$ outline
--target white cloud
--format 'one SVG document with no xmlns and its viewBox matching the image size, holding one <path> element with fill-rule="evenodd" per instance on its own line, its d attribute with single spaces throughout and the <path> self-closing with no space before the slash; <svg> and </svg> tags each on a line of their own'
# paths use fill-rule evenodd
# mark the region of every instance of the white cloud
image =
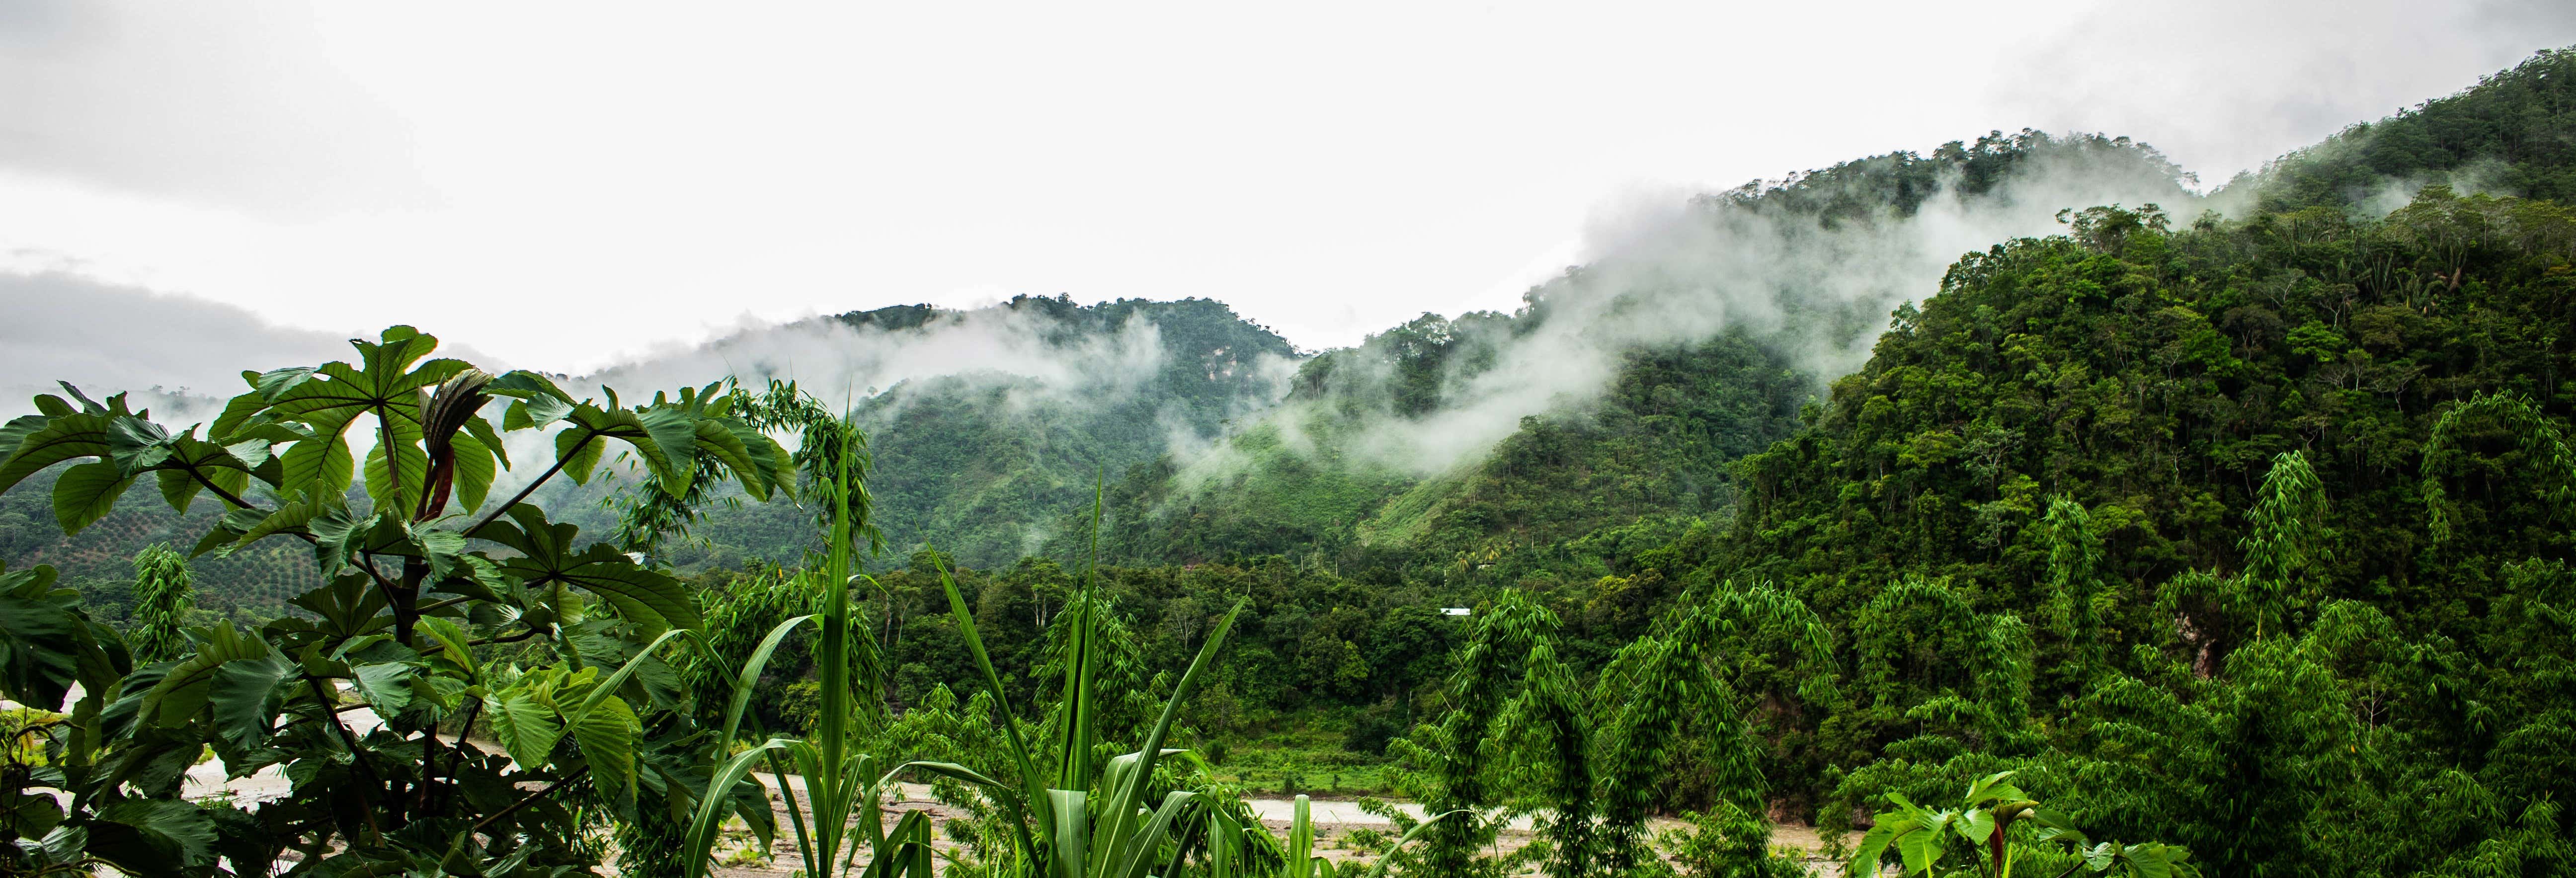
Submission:
<svg viewBox="0 0 2576 878">
<path fill-rule="evenodd" d="M 280 325 L 332 331 L 410 322 L 530 366 L 577 373 L 731 332 L 743 314 L 765 322 L 900 303 L 1069 292 L 1079 299 L 1217 297 L 1309 349 L 1343 345 L 1422 312 L 1507 307 L 1579 249 L 1586 208 L 1634 187 L 1719 188 L 1853 157 L 2031 125 L 2139 134 L 2212 181 L 2353 121 L 2461 87 L 2542 45 L 2574 40 L 2565 3 L 2192 3 L 2180 8 L 2022 0 L 1934 13 L 1912 4 L 1305 4 L 1288 10 L 1196 4 L 661 7 L 650 4 L 173 4 L 13 0 L 0 16 L 0 271 L 58 269 L 236 304 Z"/>
</svg>

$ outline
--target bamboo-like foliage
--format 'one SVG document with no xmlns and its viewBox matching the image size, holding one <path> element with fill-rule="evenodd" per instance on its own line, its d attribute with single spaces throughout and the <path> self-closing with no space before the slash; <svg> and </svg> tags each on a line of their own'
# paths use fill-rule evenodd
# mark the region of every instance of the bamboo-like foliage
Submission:
<svg viewBox="0 0 2576 878">
<path fill-rule="evenodd" d="M 1646 829 L 1685 732 L 1700 729 L 1718 760 L 1719 782 L 1736 806 L 1758 810 L 1763 786 L 1732 689 L 1715 666 L 1757 636 L 1786 637 L 1793 660 L 1821 669 L 1829 660 L 1830 641 L 1820 620 L 1800 602 L 1768 585 L 1740 588 L 1730 585 L 1689 595 L 1659 623 L 1657 632 L 1623 647 L 1587 692 L 1556 653 L 1556 615 L 1514 591 L 1489 603 L 1449 682 L 1450 711 L 1397 748 L 1426 769 L 1426 802 L 1435 809 L 1480 810 L 1507 804 L 1539 811 L 1550 855 L 1542 868 L 1553 878 L 1626 875 L 1654 861 Z M 1423 866 L 1430 875 L 1457 875 L 1496 870 L 1504 864 L 1476 859 L 1475 850 L 1492 837 L 1493 825 L 1463 818 L 1433 830 Z"/>
<path fill-rule="evenodd" d="M 134 586 L 136 627 L 128 639 L 128 646 L 137 664 L 146 665 L 180 658 L 189 651 L 189 643 L 182 630 L 187 614 L 195 603 L 190 569 L 185 558 L 165 545 L 155 544 L 138 553 L 133 562 L 136 577 Z"/>
<path fill-rule="evenodd" d="M 2318 598 L 2315 580 L 2304 575 L 2317 564 L 2332 561 L 2333 530 L 2324 526 L 2326 503 L 2323 486 L 2302 452 L 2293 450 L 2277 454 L 2259 489 L 2254 506 L 2246 512 L 2251 531 L 2239 546 L 2245 551 L 2245 568 L 2236 581 L 2242 591 L 2239 602 L 2254 623 L 2255 637 L 2284 632 Z"/>
<path fill-rule="evenodd" d="M 1978 741 L 2003 741 L 2022 729 L 2028 718 L 2033 645 L 2028 626 L 2011 612 L 1979 613 L 1963 594 L 1941 582 L 1909 578 L 1890 584 L 1862 610 L 1854 631 L 1855 650 L 1860 654 L 1858 682 L 1865 695 L 1880 704 L 1920 699 L 1924 705 L 1909 712 L 1906 717 L 1939 717 Z"/>
<path fill-rule="evenodd" d="M 1732 688 L 1711 666 L 1727 651 L 1766 629 L 1790 637 L 1791 659 L 1821 668 L 1830 661 L 1830 637 L 1820 619 L 1800 601 L 1766 584 L 1741 589 L 1727 583 L 1711 594 L 1686 599 L 1666 620 L 1661 633 L 1624 649 L 1602 676 L 1594 702 L 1621 705 L 1608 724 L 1598 775 L 1602 798 L 1601 869 L 1620 875 L 1652 860 L 1645 825 L 1656 808 L 1655 793 L 1685 729 L 1696 723 L 1705 731 L 1716 759 L 1721 789 L 1740 807 L 1753 812 L 1762 806 L 1763 785 Z"/>
<path fill-rule="evenodd" d="M 1554 615 L 1519 592 L 1505 592 L 1482 608 L 1472 639 L 1459 652 L 1445 691 L 1450 708 L 1435 725 L 1416 730 L 1413 740 L 1391 745 L 1391 749 L 1422 765 L 1431 787 L 1422 798 L 1429 809 L 1477 813 L 1501 803 L 1490 781 L 1502 751 L 1501 739 L 1492 734 L 1495 721 L 1510 700 L 1511 685 L 1525 675 L 1526 658 L 1535 646 L 1553 637 L 1559 623 Z M 1434 875 L 1466 875 L 1478 867 L 1474 852 L 1493 836 L 1494 823 L 1468 819 L 1441 821 L 1427 838 L 1423 867 Z"/>
<path fill-rule="evenodd" d="M 2561 428 L 2521 393 L 2480 393 L 2466 402 L 2445 411 L 2426 436 L 2420 467 L 2420 489 L 2427 515 L 2427 530 L 2436 544 L 2450 539 L 2456 515 L 2441 477 L 2443 466 L 2460 456 L 2462 435 L 2474 421 L 2487 420 L 2511 432 L 2524 456 L 2535 492 L 2563 515 L 2576 507 L 2576 451 L 2571 449 Z"/>
<path fill-rule="evenodd" d="M 2102 615 L 2096 600 L 2103 590 L 2103 543 L 2085 506 L 2063 496 L 2052 499 L 2043 524 L 2048 549 L 2049 621 L 2070 647 L 2073 658 L 2073 678 L 2086 681 L 2106 667 L 2109 647 L 2102 637 Z"/>
</svg>

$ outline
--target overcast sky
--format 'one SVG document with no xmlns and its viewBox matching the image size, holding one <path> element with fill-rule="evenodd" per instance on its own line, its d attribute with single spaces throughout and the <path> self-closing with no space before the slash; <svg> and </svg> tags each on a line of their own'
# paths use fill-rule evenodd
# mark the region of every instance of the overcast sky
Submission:
<svg viewBox="0 0 2576 878">
<path fill-rule="evenodd" d="M 200 3 L 0 0 L 0 271 L 56 274 L 246 307 L 293 343 L 408 321 L 511 365 L 579 372 L 757 322 L 919 301 L 965 306 L 1027 292 L 1080 299 L 1218 297 L 1308 349 L 1344 345 L 1420 312 L 1512 307 L 1523 288 L 1573 261 L 1590 212 L 1641 193 L 1717 188 L 1895 149 L 1922 150 L 1994 129 L 2096 130 L 2150 141 L 2210 184 L 2341 128 L 2462 87 L 2539 49 L 2576 43 L 2576 4 L 2564 0 L 1947 4 L 1703 3 L 886 4 Z M 0 284 L 0 342 L 55 336 L 42 321 L 129 319 L 153 300 L 124 292 L 31 307 L 28 296 L 82 297 L 78 283 Z"/>
</svg>

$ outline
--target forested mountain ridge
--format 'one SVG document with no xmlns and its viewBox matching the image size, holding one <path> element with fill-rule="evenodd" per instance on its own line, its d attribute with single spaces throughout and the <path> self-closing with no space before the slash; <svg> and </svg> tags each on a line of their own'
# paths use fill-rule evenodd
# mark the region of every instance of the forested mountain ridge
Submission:
<svg viewBox="0 0 2576 878">
<path fill-rule="evenodd" d="M 1771 670 L 1735 678 L 1783 707 L 1758 719 L 1767 777 L 1806 777 L 1832 823 L 1887 788 L 1930 798 L 1995 770 L 2114 833 L 2182 841 L 2223 874 L 2465 873 L 2489 863 L 2510 873 L 2549 861 L 2563 819 L 2553 796 L 2576 785 L 2572 619 L 2576 619 L 2566 430 L 2576 402 L 2567 343 L 2576 331 L 2576 210 L 2513 190 L 2558 193 L 2576 137 L 2576 54 L 2557 52 L 2242 179 L 2263 209 L 2179 222 L 2155 210 L 2104 208 L 2073 214 L 2065 236 L 2012 240 L 1959 261 L 1921 306 L 1903 307 L 1860 371 L 1837 380 L 1807 428 L 1737 465 L 1739 515 L 1650 555 L 1646 574 L 1699 587 L 1772 581 L 1813 608 L 1836 637 L 1838 692 L 1803 691 Z M 2382 217 L 2390 187 L 2440 177 L 2509 194 L 2426 186 Z"/>
<path fill-rule="evenodd" d="M 1997 135 L 1923 156 L 1896 153 L 1714 197 L 1606 243 L 1604 257 L 1532 292 L 1518 313 L 1426 318 L 1299 364 L 1285 342 L 1210 302 L 1075 304 L 1032 298 L 970 314 L 907 306 L 817 322 L 910 358 L 1001 329 L 1010 340 L 968 356 L 1013 368 L 864 372 L 845 399 L 871 434 L 876 518 L 890 542 L 868 591 L 832 608 L 865 621 L 890 704 L 934 722 L 987 682 L 1005 705 L 1041 715 L 1079 593 L 1095 598 L 1116 728 L 1138 726 L 1172 668 L 1235 624 L 1183 735 L 1223 766 L 1227 746 L 1321 728 L 1397 791 L 1438 807 L 1608 813 L 1639 827 L 1646 812 L 1708 807 L 1743 859 L 1768 863 L 1763 813 L 1846 828 L 1897 792 L 1931 803 L 2000 771 L 2105 839 L 2178 841 L 2215 875 L 2558 874 L 2575 858 L 2559 792 L 2576 787 L 2576 456 L 2566 437 L 2576 409 L 2576 213 L 2558 199 L 2576 137 L 2576 55 L 2554 51 L 2461 93 L 2343 135 L 2198 200 L 2153 151 L 2117 139 Z M 734 647 L 801 607 L 792 577 L 769 566 L 815 541 L 809 510 L 783 501 L 716 510 L 646 560 Z M 787 652 L 750 708 L 772 729 L 811 723 L 815 656 Z M 621 509 L 598 480 L 542 499 L 611 530 Z M 1087 571 L 1091 478 L 1110 481 L 1101 570 Z M 737 347 L 744 377 L 786 374 L 772 335 Z M 19 489 L 0 501 L 40 525 L 44 492 Z M 978 728 L 963 721 L 914 739 L 970 747 Z M 1442 856 L 1476 857 L 1475 839 L 1456 833 Z M 1004 648 L 969 650 L 970 620 Z M 466 619 L 487 635 L 522 617 Z M 99 526 L 153 504 L 147 492 Z M 1589 820 L 1544 827 L 1572 838 Z"/>
<path fill-rule="evenodd" d="M 1936 278 L 1951 240 L 1924 232 L 1939 223 L 2010 229 L 2090 197 L 2189 203 L 2184 174 L 2151 149 L 2124 139 L 2025 132 L 1950 143 L 1928 155 L 1897 152 L 1699 198 L 1652 233 L 1675 240 L 1621 248 L 1530 291 L 1518 312 L 1424 317 L 1303 363 L 1281 407 L 1214 450 L 1156 463 L 1118 488 L 1105 547 L 1113 558 L 1147 563 L 1286 553 L 1385 582 L 1399 576 L 1508 585 L 1530 575 L 1587 582 L 1614 569 L 1613 559 L 1678 536 L 1695 518 L 1723 518 L 1733 501 L 1727 464 L 1795 430 L 1798 410 L 1918 280 Z M 1510 379 L 1515 372 L 1589 368 L 1600 376 L 1532 387 Z M 1440 445 L 1481 422 L 1508 426 L 1488 444 Z"/>
<path fill-rule="evenodd" d="M 1081 306 L 1066 299 L 1023 296 L 985 308 L 960 311 L 915 305 L 848 313 L 739 334 L 686 354 L 644 361 L 568 382 L 638 387 L 672 374 L 683 384 L 703 383 L 730 367 L 745 383 L 805 373 L 818 390 L 892 375 L 887 386 L 852 385 L 845 400 L 872 438 L 879 476 L 871 484 L 888 536 L 904 549 L 893 564 L 926 539 L 978 566 L 1006 566 L 1043 541 L 1067 510 L 1088 505 L 1097 473 L 1115 474 L 1164 452 L 1175 436 L 1214 435 L 1227 418 L 1268 405 L 1295 350 L 1280 337 L 1207 298 L 1160 303 L 1126 299 Z M 58 530 L 48 498 L 56 474 L 44 472 L 0 499 L 0 551 L 20 564 L 47 563 L 102 600 L 106 618 L 122 618 L 134 553 L 155 542 L 189 543 L 222 513 L 216 503 L 200 499 L 185 517 L 157 501 L 120 503 L 108 517 L 73 536 Z M 751 562 L 792 563 L 815 546 L 811 511 L 791 502 L 747 503 L 734 491 L 719 493 L 692 528 L 658 547 L 662 562 L 690 570 L 738 568 Z M 201 607 L 218 612 L 271 610 L 320 583 L 294 553 L 270 546 L 233 556 L 197 559 Z M 551 482 L 531 498 L 589 532 L 614 532 L 637 479 L 630 466 L 611 466 L 586 483 Z M 932 348 L 956 348 L 965 366 L 914 376 L 881 365 Z M 148 400 L 153 408 L 212 414 L 221 400 L 161 395 Z M 139 501 L 154 490 L 140 484 L 130 490 Z"/>
<path fill-rule="evenodd" d="M 960 312 L 921 306 L 900 306 L 819 318 L 852 331 L 823 337 L 829 345 L 885 348 L 884 358 L 939 348 L 965 348 L 956 366 L 899 378 L 886 386 L 852 386 L 851 412 L 870 437 L 876 476 L 870 483 L 885 534 L 901 557 L 928 542 L 974 566 L 1003 566 L 1041 549 L 1075 508 L 1088 508 L 1095 484 L 1167 452 L 1171 444 L 1213 438 L 1227 420 L 1271 405 L 1282 375 L 1299 354 L 1285 340 L 1210 298 L 1160 302 L 1124 299 L 1083 306 L 1067 299 L 1023 296 L 983 309 Z M 809 548 L 801 514 L 771 507 L 714 510 L 688 541 L 675 541 L 668 560 L 691 568 L 736 566 L 746 557 L 787 563 Z M 762 338 L 809 328 L 792 325 L 714 348 L 740 347 L 755 360 L 735 373 L 746 380 L 807 374 L 824 381 L 865 382 L 763 355 Z"/>
</svg>

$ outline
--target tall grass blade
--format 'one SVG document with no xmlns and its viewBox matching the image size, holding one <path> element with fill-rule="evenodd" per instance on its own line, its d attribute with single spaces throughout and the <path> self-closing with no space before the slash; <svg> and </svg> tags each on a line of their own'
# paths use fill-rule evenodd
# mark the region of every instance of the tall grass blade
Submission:
<svg viewBox="0 0 2576 878">
<path fill-rule="evenodd" d="M 998 724 L 1003 727 L 1005 741 L 1025 790 L 1017 800 L 1035 811 L 1035 819 L 1042 828 L 1060 823 L 1053 815 L 1054 802 L 1042 776 L 1034 764 L 1015 717 L 1010 710 L 1006 691 L 973 622 L 973 616 L 945 563 L 933 552 L 934 565 L 951 606 L 952 614 L 992 695 Z M 1016 813 L 1010 818 L 1023 849 L 1022 856 L 1032 861 L 1040 855 L 1022 819 Z"/>
<path fill-rule="evenodd" d="M 711 861 L 710 852 L 733 797 L 720 793 L 729 790 L 749 773 L 752 765 L 770 751 L 788 747 L 791 743 L 783 739 L 772 739 L 732 757 L 719 768 L 710 781 L 707 795 L 703 796 L 685 837 L 686 842 L 682 849 L 691 854 L 686 874 L 688 878 L 703 878 Z M 783 776 L 779 778 L 782 794 L 792 796 L 792 791 L 784 789 L 786 781 Z"/>
<path fill-rule="evenodd" d="M 1162 746 L 1182 706 L 1192 696 L 1227 639 L 1231 628 L 1247 601 L 1239 600 L 1214 629 L 1176 686 L 1159 718 L 1136 755 L 1135 766 L 1108 801 L 1103 813 L 1108 830 L 1103 836 L 1113 840 L 1130 835 L 1145 785 L 1150 782 L 1155 764 L 1163 753 Z"/>
<path fill-rule="evenodd" d="M 780 623 L 760 642 L 745 662 L 736 678 L 735 689 L 728 704 L 719 740 L 727 744 L 735 739 L 742 717 L 753 694 L 759 679 L 776 650 L 796 627 L 816 618 L 810 614 L 791 618 Z"/>
</svg>

